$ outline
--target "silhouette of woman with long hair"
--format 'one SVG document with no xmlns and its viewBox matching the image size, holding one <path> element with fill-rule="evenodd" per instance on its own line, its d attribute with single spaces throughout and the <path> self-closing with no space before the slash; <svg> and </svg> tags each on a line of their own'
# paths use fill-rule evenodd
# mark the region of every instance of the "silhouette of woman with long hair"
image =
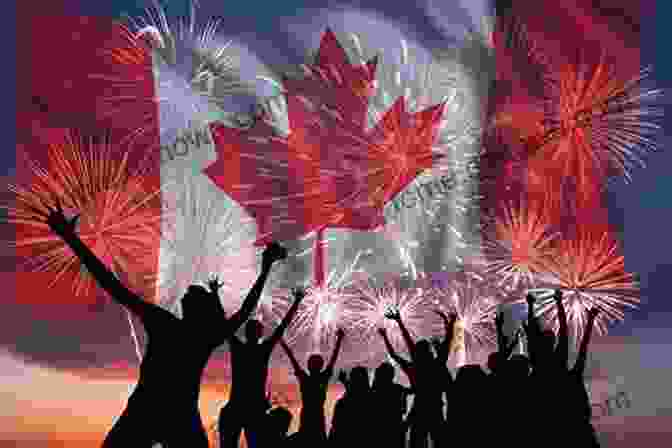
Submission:
<svg viewBox="0 0 672 448">
<path fill-rule="evenodd" d="M 314 354 L 309 357 L 307 363 L 308 371 L 303 370 L 288 345 L 282 340 L 282 346 L 289 358 L 300 386 L 302 402 L 299 431 L 303 443 L 314 444 L 313 446 L 322 446 L 327 440 L 324 406 L 326 402 L 328 385 L 333 375 L 334 369 L 341 347 L 345 333 L 341 328 L 337 332 L 337 341 L 327 366 L 323 370 L 324 360 L 321 355 Z"/>
<path fill-rule="evenodd" d="M 198 402 L 202 373 L 213 351 L 224 342 L 227 335 L 238 329 L 254 310 L 273 263 L 286 257 L 286 250 L 276 244 L 269 244 L 263 254 L 262 271 L 239 311 L 228 319 L 219 301 L 218 290 L 221 286 L 215 278 L 209 282 L 210 291 L 199 285 L 191 285 L 182 299 L 183 319 L 156 305 L 146 302 L 125 287 L 117 278 L 76 235 L 77 218 L 67 219 L 59 202 L 57 207 L 50 210 L 47 222 L 51 229 L 64 240 L 103 289 L 116 301 L 140 319 L 146 331 L 148 340 L 146 352 L 140 366 L 140 378 L 122 414 L 106 437 L 103 448 L 151 447 L 158 442 L 165 448 L 178 448 L 183 447 L 208 448 L 208 440 L 198 409 Z"/>
<path fill-rule="evenodd" d="M 228 333 L 226 337 L 230 344 L 232 372 L 231 391 L 229 400 L 220 413 L 219 422 L 220 448 L 238 448 L 241 433 L 244 429 L 248 448 L 258 448 L 257 431 L 261 430 L 265 419 L 265 413 L 268 408 L 268 402 L 266 396 L 266 388 L 270 358 L 274 348 L 280 340 L 294 317 L 302 300 L 305 296 L 305 291 L 299 287 L 292 291 L 294 301 L 283 319 L 268 338 L 262 340 L 263 327 L 258 320 L 249 320 L 245 326 L 245 342 L 241 341 L 235 334 Z"/>
</svg>

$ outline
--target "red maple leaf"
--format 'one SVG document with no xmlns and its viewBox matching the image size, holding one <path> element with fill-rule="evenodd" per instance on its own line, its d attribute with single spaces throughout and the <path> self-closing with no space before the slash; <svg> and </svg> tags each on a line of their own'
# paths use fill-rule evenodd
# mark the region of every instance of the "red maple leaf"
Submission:
<svg viewBox="0 0 672 448">
<path fill-rule="evenodd" d="M 250 130 L 234 129 L 217 124 L 210 126 L 220 158 L 204 171 L 212 181 L 248 210 L 258 223 L 258 238 L 255 244 L 261 245 L 273 240 L 286 240 L 330 227 L 369 230 L 380 228 L 385 222 L 382 209 L 419 174 L 432 166 L 437 157 L 431 152 L 444 105 L 438 105 L 413 114 L 407 112 L 404 99 L 400 98 L 373 129 L 367 131 L 361 122 L 344 118 L 351 103 L 347 95 L 334 97 L 329 89 L 322 89 L 326 98 L 345 101 L 331 104 L 345 113 L 337 114 L 321 108 L 315 108 L 303 95 L 304 91 L 300 83 L 297 88 L 285 85 L 290 132 L 286 137 L 276 135 L 272 127 L 259 119 Z"/>
<path fill-rule="evenodd" d="M 319 107 L 324 106 L 336 111 L 344 117 L 362 126 L 366 125 L 366 118 L 369 105 L 369 101 L 375 90 L 375 76 L 378 58 L 374 57 L 365 64 L 350 64 L 347 54 L 333 33 L 328 27 L 320 41 L 320 47 L 313 64 L 303 66 L 306 77 L 302 79 L 283 79 L 283 83 L 286 89 L 295 95 L 299 95 L 315 103 Z"/>
</svg>

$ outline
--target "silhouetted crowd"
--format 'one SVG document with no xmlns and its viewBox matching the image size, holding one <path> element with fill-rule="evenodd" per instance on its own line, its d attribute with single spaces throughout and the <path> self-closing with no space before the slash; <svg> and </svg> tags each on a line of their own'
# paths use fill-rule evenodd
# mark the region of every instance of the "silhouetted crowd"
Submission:
<svg viewBox="0 0 672 448">
<path fill-rule="evenodd" d="M 598 447 L 591 421 L 591 407 L 583 379 L 589 341 L 597 310 L 590 311 L 575 364 L 569 368 L 569 342 L 567 318 L 560 291 L 554 294 L 559 324 L 558 336 L 552 331 L 543 329 L 533 312 L 534 296 L 528 295 L 528 316 L 524 327 L 529 355 L 513 354 L 520 331 L 510 341 L 504 336 L 502 315 L 497 316 L 498 351 L 489 355 L 487 372 L 479 365 L 464 365 L 454 375 L 447 367 L 457 316 L 436 311 L 443 318 L 445 334 L 439 339 L 414 341 L 397 311 L 387 312 L 386 317 L 396 322 L 409 352 L 404 356 L 395 351 L 384 329 L 379 330 L 392 360 L 408 378 L 409 388 L 395 383 L 396 366 L 384 362 L 375 371 L 372 382 L 367 368 L 362 366 L 337 374 L 346 391 L 336 404 L 329 432 L 326 425 L 325 408 L 327 393 L 345 333 L 340 329 L 333 352 L 326 362 L 321 355 L 310 355 L 304 368 L 282 338 L 306 293 L 301 289 L 292 290 L 293 302 L 280 324 L 264 339 L 261 323 L 251 318 L 274 263 L 287 257 L 287 251 L 275 242 L 266 246 L 262 256 L 261 272 L 238 312 L 227 316 L 217 294 L 222 285 L 215 277 L 205 286 L 191 285 L 182 299 L 182 318 L 145 301 L 126 288 L 76 235 L 77 217 L 68 220 L 59 204 L 46 219 L 49 227 L 65 241 L 105 291 L 142 321 L 148 338 L 146 352 L 140 367 L 140 377 L 125 409 L 104 440 L 103 448 L 152 447 L 158 442 L 165 448 L 208 448 L 208 439 L 197 407 L 202 374 L 213 351 L 226 342 L 230 346 L 232 368 L 231 394 L 218 419 L 219 448 L 238 448 L 243 430 L 249 448 L 290 447 L 358 447 L 403 448 L 446 447 L 461 444 L 471 447 Z M 298 431 L 288 435 L 293 416 L 287 408 L 271 406 L 266 389 L 271 353 L 279 343 L 289 357 L 300 386 L 302 404 Z M 235 334 L 244 325 L 244 341 Z"/>
</svg>

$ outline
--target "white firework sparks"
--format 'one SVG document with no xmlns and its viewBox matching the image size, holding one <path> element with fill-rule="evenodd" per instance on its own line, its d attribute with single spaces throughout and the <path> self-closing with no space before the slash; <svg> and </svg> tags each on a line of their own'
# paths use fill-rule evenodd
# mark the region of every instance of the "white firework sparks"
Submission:
<svg viewBox="0 0 672 448">
<path fill-rule="evenodd" d="M 448 288 L 435 288 L 430 291 L 435 301 L 441 309 L 448 313 L 453 312 L 457 314 L 456 330 L 454 345 L 456 352 L 458 365 L 479 361 L 492 350 L 496 349 L 496 329 L 494 321 L 496 315 L 499 298 L 490 283 L 465 275 L 463 280 L 453 282 Z"/>
<path fill-rule="evenodd" d="M 445 104 L 432 152 L 442 157 L 434 167 L 421 173 L 388 205 L 389 216 L 406 235 L 398 245 L 400 253 L 409 266 L 408 259 L 416 242 L 431 239 L 431 232 L 440 232 L 444 226 L 449 236 L 459 247 L 463 247 L 464 237 L 462 218 L 477 207 L 479 198 L 476 183 L 479 171 L 472 168 L 478 156 L 478 143 L 480 139 L 479 109 L 480 103 L 475 100 L 468 77 L 455 57 L 444 54 L 431 54 L 426 50 L 410 46 L 403 38 L 400 43 L 400 52 L 394 59 L 383 57 L 376 74 L 377 90 L 369 106 L 369 126 L 375 126 L 399 97 L 405 98 L 409 111 L 416 113 L 437 104 Z M 352 51 L 361 62 L 367 60 L 358 35 L 351 34 Z M 413 275 L 417 278 L 417 272 L 413 268 Z M 409 198 L 415 199 L 409 206 Z"/>
<path fill-rule="evenodd" d="M 369 281 L 359 285 L 354 299 L 349 306 L 350 312 L 347 329 L 352 328 L 355 340 L 355 351 L 346 357 L 354 363 L 379 359 L 380 354 L 385 353 L 382 337 L 377 333 L 379 328 L 385 329 L 395 349 L 405 353 L 407 349 L 397 323 L 384 316 L 390 311 L 399 311 L 402 320 L 413 338 L 428 337 L 435 333 L 431 324 L 433 320 L 432 313 L 437 307 L 423 288 L 412 288 L 402 289 L 393 282 L 387 282 L 379 288 L 373 282 Z"/>
<path fill-rule="evenodd" d="M 163 197 L 164 210 L 160 259 L 159 297 L 162 305 L 173 310 L 190 284 L 206 284 L 211 275 L 217 275 L 224 284 L 219 293 L 226 312 L 236 312 L 242 301 L 241 291 L 247 290 L 256 278 L 257 264 L 257 250 L 253 245 L 255 230 L 253 222 L 243 214 L 242 210 L 207 181 L 188 175 L 176 179 L 164 186 Z"/>
<path fill-rule="evenodd" d="M 191 2 L 189 16 L 173 22 L 169 21 L 164 8 L 155 0 L 142 17 L 127 17 L 127 23 L 120 26 L 123 43 L 101 50 L 121 71 L 115 76 L 93 74 L 89 77 L 101 79 L 107 83 L 106 91 L 102 92 L 100 107 L 104 115 L 114 117 L 133 111 L 142 110 L 143 118 L 140 125 L 127 136 L 132 141 L 152 131 L 156 123 L 156 107 L 158 107 L 162 141 L 173 141 L 179 131 L 214 121 L 238 123 L 233 113 L 225 112 L 224 108 L 234 94 L 254 94 L 254 84 L 241 81 L 238 69 L 239 62 L 231 41 L 224 42 L 218 34 L 221 20 L 209 20 L 199 25 L 196 20 L 196 2 Z M 147 85 L 153 85 L 155 89 L 148 89 Z"/>
<path fill-rule="evenodd" d="M 315 351 L 321 351 L 323 346 L 328 349 L 335 340 L 335 333 L 340 328 L 346 329 L 349 321 L 351 312 L 349 305 L 356 297 L 353 286 L 357 279 L 353 275 L 356 271 L 356 266 L 360 258 L 367 251 L 360 251 L 352 263 L 341 272 L 335 269 L 330 271 L 321 285 L 313 283 L 306 288 L 306 295 L 299 309 L 296 317 L 288 333 L 287 340 L 292 343 L 302 339 L 309 343 L 309 349 Z"/>
</svg>

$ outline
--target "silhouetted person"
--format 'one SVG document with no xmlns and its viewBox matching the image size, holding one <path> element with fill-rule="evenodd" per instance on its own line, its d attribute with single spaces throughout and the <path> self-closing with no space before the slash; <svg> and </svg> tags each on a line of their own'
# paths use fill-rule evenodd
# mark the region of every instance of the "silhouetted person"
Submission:
<svg viewBox="0 0 672 448">
<path fill-rule="evenodd" d="M 351 371 L 348 379 L 343 371 L 339 375 L 339 379 L 344 385 L 346 390 L 343 396 L 336 401 L 329 437 L 329 446 L 336 448 L 358 446 L 371 446 L 377 439 L 377 434 L 373 434 L 371 430 L 371 423 L 376 419 L 375 410 L 371 404 L 371 389 L 368 371 L 364 366 L 356 366 Z"/>
<path fill-rule="evenodd" d="M 572 368 L 568 368 L 568 348 L 562 348 L 565 352 L 560 353 L 557 360 L 560 364 L 557 376 L 558 392 L 556 406 L 556 422 L 562 421 L 568 429 L 565 433 L 567 437 L 566 441 L 591 448 L 599 446 L 591 421 L 591 408 L 590 399 L 585 386 L 584 376 L 588 347 L 595 319 L 599 313 L 599 308 L 592 308 L 588 313 L 588 318 L 575 363 Z M 556 291 L 554 298 L 558 312 L 560 342 L 566 339 L 568 344 L 568 325 L 566 312 L 562 300 L 562 295 L 560 291 Z"/>
<path fill-rule="evenodd" d="M 568 345 L 569 341 L 567 316 L 564 307 L 561 291 L 556 291 L 553 296 L 558 314 L 558 344 L 554 346 L 555 339 L 553 332 L 541 330 L 540 325 L 531 320 L 534 298 L 528 295 L 528 324 L 527 328 L 533 370 L 531 376 L 534 390 L 548 390 L 548 384 L 553 384 L 552 393 L 547 394 L 546 400 L 550 403 L 548 416 L 537 416 L 537 422 L 548 421 L 555 426 L 562 425 L 563 431 L 557 437 L 558 446 L 573 444 L 579 446 L 598 447 L 599 445 L 590 421 L 591 415 L 590 402 L 583 378 L 588 346 L 595 319 L 599 311 L 596 307 L 589 311 L 584 335 L 574 367 L 568 370 Z"/>
<path fill-rule="evenodd" d="M 517 344 L 520 332 L 516 332 L 511 341 L 507 341 L 503 328 L 504 320 L 502 313 L 497 313 L 495 320 L 495 325 L 497 332 L 497 351 L 489 355 L 487 365 L 491 373 L 487 378 L 488 397 L 486 409 L 482 410 L 492 425 L 492 434 L 498 439 L 490 441 L 505 445 L 526 443 L 517 432 L 512 430 L 516 425 L 515 419 L 520 420 L 522 416 L 528 409 L 525 397 L 528 389 L 527 374 L 530 367 L 525 364 L 526 374 L 524 378 L 513 375 L 514 367 L 519 369 L 521 365 L 519 361 L 510 360 L 511 355 Z M 458 407 L 455 412 L 460 412 Z M 517 383 L 514 379 L 518 379 Z"/>
<path fill-rule="evenodd" d="M 208 448 L 208 439 L 202 424 L 198 407 L 199 390 L 203 371 L 213 351 L 225 341 L 225 337 L 239 328 L 255 308 L 273 263 L 286 257 L 286 250 L 276 244 L 269 245 L 263 253 L 262 271 L 239 311 L 227 319 L 217 293 L 220 286 L 216 279 L 209 282 L 210 292 L 201 286 L 190 286 L 182 299 L 183 319 L 178 318 L 160 307 L 144 301 L 124 286 L 85 245 L 75 233 L 77 217 L 67 220 L 59 203 L 56 209 L 50 211 L 47 222 L 53 231 L 58 234 L 79 258 L 86 268 L 111 298 L 126 308 L 141 320 L 146 331 L 148 340 L 146 352 L 140 366 L 140 378 L 122 414 L 108 434 L 103 444 L 104 448 L 151 447 L 159 441 L 164 448 L 195 447 Z"/>
<path fill-rule="evenodd" d="M 447 366 L 448 359 L 450 354 L 455 331 L 454 330 L 458 317 L 457 313 L 452 313 L 448 316 L 440 310 L 434 312 L 442 319 L 444 326 L 444 338 L 433 338 L 432 344 L 436 353 L 436 363 L 438 371 L 437 374 L 440 380 L 437 384 L 441 392 L 447 395 L 450 393 L 450 389 L 453 382 L 452 376 Z"/>
<path fill-rule="evenodd" d="M 511 342 L 508 342 L 503 330 L 504 322 L 503 314 L 500 311 L 495 318 L 495 324 L 497 332 L 497 351 L 489 355 L 487 363 L 488 369 L 491 371 L 492 375 L 498 376 L 502 373 L 506 363 L 511 356 L 518 342 L 520 332 L 516 332 Z"/>
<path fill-rule="evenodd" d="M 398 311 L 391 311 L 386 314 L 387 318 L 394 320 L 399 326 L 411 357 L 410 361 L 398 355 L 394 349 L 384 329 L 380 328 L 380 333 L 383 337 L 388 351 L 391 357 L 401 368 L 408 377 L 415 394 L 412 408 L 409 416 L 410 432 L 410 442 L 412 448 L 427 448 L 430 434 L 435 446 L 442 446 L 441 439 L 444 427 L 442 391 L 442 386 L 436 387 L 446 378 L 442 378 L 443 372 L 439 367 L 433 353 L 430 341 L 421 340 L 414 344 L 411 336 L 403 322 Z"/>
<path fill-rule="evenodd" d="M 288 345 L 282 341 L 282 346 L 289 358 L 300 386 L 302 402 L 299 431 L 303 442 L 309 444 L 316 444 L 313 446 L 322 446 L 327 440 L 324 406 L 326 402 L 328 385 L 333 375 L 334 369 L 341 347 L 344 333 L 341 328 L 337 332 L 337 341 L 328 364 L 323 370 L 324 360 L 320 354 L 314 354 L 309 357 L 307 362 L 308 372 L 302 369 Z"/>
<path fill-rule="evenodd" d="M 241 341 L 235 334 L 228 333 L 227 338 L 230 344 L 232 371 L 231 391 L 229 401 L 220 411 L 219 422 L 220 448 L 237 448 L 241 433 L 244 429 L 248 447 L 257 448 L 256 432 L 264 422 L 264 414 L 267 408 L 266 387 L 270 359 L 273 349 L 280 340 L 296 313 L 301 302 L 305 296 L 305 291 L 297 288 L 293 291 L 294 301 L 284 318 L 269 337 L 261 341 L 263 328 L 260 322 L 256 320 L 249 320 L 245 326 L 246 342 Z"/>
<path fill-rule="evenodd" d="M 372 402 L 375 409 L 376 426 L 374 430 L 378 435 L 377 443 L 381 446 L 393 448 L 405 448 L 406 430 L 404 418 L 408 407 L 408 396 L 414 392 L 410 389 L 394 382 L 395 372 L 394 365 L 384 361 L 375 371 L 372 389 Z"/>
<path fill-rule="evenodd" d="M 448 424 L 453 431 L 473 426 L 474 422 L 485 421 L 490 421 L 491 413 L 488 407 L 491 403 L 489 383 L 489 378 L 479 364 L 468 364 L 460 367 L 456 374 L 454 387 L 449 399 L 449 410 L 447 418 Z M 494 432 L 484 432 L 476 436 L 474 446 L 492 446 Z M 509 432 L 515 428 L 508 428 Z"/>
</svg>

